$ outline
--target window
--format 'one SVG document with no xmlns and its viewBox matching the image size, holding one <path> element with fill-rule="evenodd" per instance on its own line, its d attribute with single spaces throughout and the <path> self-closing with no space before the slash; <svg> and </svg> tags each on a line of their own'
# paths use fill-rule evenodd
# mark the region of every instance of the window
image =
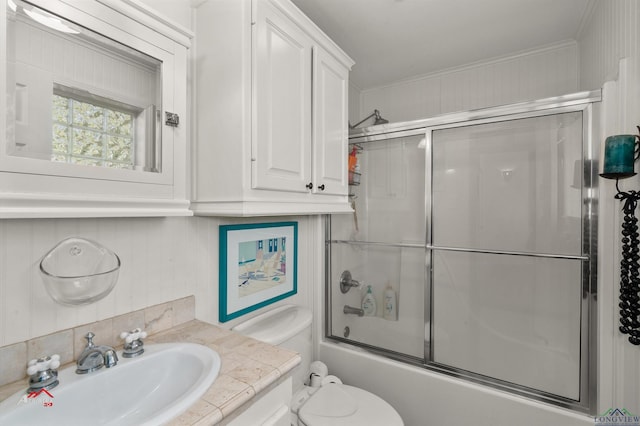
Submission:
<svg viewBox="0 0 640 426">
<path fill-rule="evenodd" d="M 17 1 L 15 10 L 9 9 L 7 17 L 10 51 L 9 62 L 11 71 L 7 76 L 9 119 L 14 125 L 9 127 L 7 151 L 9 155 L 59 163 L 53 167 L 59 169 L 62 163 L 72 164 L 70 170 L 85 166 L 145 172 L 162 173 L 162 133 L 160 115 L 162 108 L 162 72 L 163 60 L 31 5 Z M 161 54 L 158 50 L 152 49 L 154 54 Z"/>
<path fill-rule="evenodd" d="M 186 179 L 187 152 L 186 129 L 165 125 L 161 115 L 169 112 L 182 116 L 186 115 L 188 55 L 192 35 L 184 29 L 166 25 L 165 19 L 149 8 L 140 8 L 126 2 L 70 2 L 62 0 L 30 1 L 13 0 L 0 7 L 0 33 L 4 49 L 0 49 L 0 118 L 4 125 L 0 141 L 0 217 L 106 217 L 177 216 L 190 215 Z"/>
<path fill-rule="evenodd" d="M 52 105 L 52 161 L 88 165 L 94 165 L 114 168 L 133 169 L 135 151 L 134 126 L 135 118 L 132 113 L 80 100 L 54 93 Z"/>
</svg>

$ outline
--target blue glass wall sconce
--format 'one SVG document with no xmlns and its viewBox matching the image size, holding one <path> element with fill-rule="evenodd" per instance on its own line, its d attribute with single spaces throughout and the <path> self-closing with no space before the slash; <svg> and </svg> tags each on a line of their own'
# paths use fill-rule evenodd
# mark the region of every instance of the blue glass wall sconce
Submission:
<svg viewBox="0 0 640 426">
<path fill-rule="evenodd" d="M 604 160 L 603 173 L 599 175 L 604 178 L 613 179 L 626 178 L 636 175 L 634 168 L 634 164 L 640 155 L 640 135 L 614 135 L 606 138 L 605 143 Z M 638 129 L 640 134 L 640 125 Z"/>
</svg>

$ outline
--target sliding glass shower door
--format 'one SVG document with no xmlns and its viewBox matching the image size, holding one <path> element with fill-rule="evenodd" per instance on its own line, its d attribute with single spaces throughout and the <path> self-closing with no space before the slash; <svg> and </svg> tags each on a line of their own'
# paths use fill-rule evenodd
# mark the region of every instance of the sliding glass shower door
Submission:
<svg viewBox="0 0 640 426">
<path fill-rule="evenodd" d="M 431 129 L 432 181 L 430 240 L 433 296 L 431 360 L 436 363 L 574 400 L 580 397 L 581 328 L 582 320 L 583 264 L 589 258 L 583 253 L 582 232 L 582 180 L 574 181 L 574 166 L 578 167 L 578 178 L 582 178 L 583 126 L 581 111 L 543 116 Z"/>
<path fill-rule="evenodd" d="M 593 412 L 595 397 L 595 344 L 597 224 L 596 151 L 590 136 L 592 105 L 596 96 L 565 103 L 559 100 L 454 115 L 398 125 L 377 133 L 367 131 L 351 140 L 357 150 L 361 173 L 359 184 L 350 187 L 355 214 L 334 216 L 328 221 L 327 252 L 330 260 L 327 271 L 327 336 L 428 369 L 581 411 Z M 378 309 L 364 316 L 363 299 L 370 288 Z M 389 317 L 385 311 L 389 293 L 395 296 L 396 316 Z"/>
</svg>

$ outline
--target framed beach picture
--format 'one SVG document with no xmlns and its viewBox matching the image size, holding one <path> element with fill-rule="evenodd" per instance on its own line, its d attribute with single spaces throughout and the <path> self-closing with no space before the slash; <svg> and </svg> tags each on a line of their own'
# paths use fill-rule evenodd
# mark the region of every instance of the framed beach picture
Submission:
<svg viewBox="0 0 640 426">
<path fill-rule="evenodd" d="M 274 222 L 276 223 L 220 225 L 219 230 L 219 322 L 225 322 L 297 293 L 297 222 Z"/>
</svg>

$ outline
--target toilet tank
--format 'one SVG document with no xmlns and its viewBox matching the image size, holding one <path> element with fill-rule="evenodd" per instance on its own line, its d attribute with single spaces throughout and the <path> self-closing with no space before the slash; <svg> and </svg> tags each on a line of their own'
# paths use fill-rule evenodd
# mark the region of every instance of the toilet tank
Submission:
<svg viewBox="0 0 640 426">
<path fill-rule="evenodd" d="M 294 392 L 301 388 L 307 380 L 312 356 L 312 336 L 311 332 L 312 316 L 311 310 L 305 307 L 294 305 L 284 305 L 263 313 L 233 327 L 232 331 L 239 333 L 270 344 L 288 349 L 299 353 L 302 359 L 301 363 L 293 372 L 293 388 Z"/>
</svg>

